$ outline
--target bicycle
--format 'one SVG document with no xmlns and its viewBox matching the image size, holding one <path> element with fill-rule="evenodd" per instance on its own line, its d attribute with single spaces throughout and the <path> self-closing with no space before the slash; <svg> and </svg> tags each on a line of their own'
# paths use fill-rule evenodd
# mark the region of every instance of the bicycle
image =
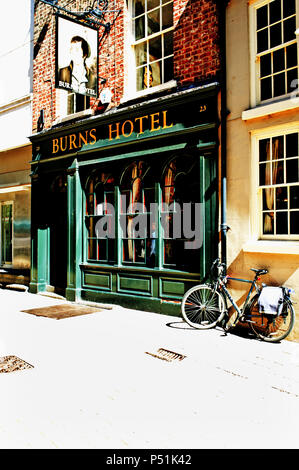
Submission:
<svg viewBox="0 0 299 470">
<path fill-rule="evenodd" d="M 259 313 L 258 299 L 265 284 L 262 284 L 262 287 L 257 284 L 261 276 L 268 273 L 268 269 L 260 269 L 250 268 L 255 272 L 255 276 L 253 280 L 243 279 L 231 277 L 226 274 L 226 267 L 218 258 L 212 263 L 211 274 L 212 282 L 194 286 L 185 293 L 181 303 L 181 307 L 183 319 L 191 326 L 198 329 L 209 329 L 220 325 L 226 331 L 235 326 L 240 322 L 249 324 L 255 336 L 262 340 L 269 342 L 277 342 L 287 337 L 293 328 L 295 320 L 295 315 L 292 301 L 290 297 L 291 289 L 282 286 L 283 294 L 283 302 L 280 315 L 274 315 Z M 226 286 L 228 280 L 233 280 L 251 284 L 250 288 L 242 308 L 239 307 L 233 299 Z M 229 320 L 228 313 L 227 300 L 228 298 L 235 310 L 233 315 Z M 257 292 L 252 296 L 254 289 Z"/>
</svg>

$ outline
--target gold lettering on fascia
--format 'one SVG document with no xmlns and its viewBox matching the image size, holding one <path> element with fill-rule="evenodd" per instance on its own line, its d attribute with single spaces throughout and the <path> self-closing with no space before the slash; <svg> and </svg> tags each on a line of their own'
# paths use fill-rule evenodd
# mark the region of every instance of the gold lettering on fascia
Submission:
<svg viewBox="0 0 299 470">
<path fill-rule="evenodd" d="M 83 131 L 76 134 L 72 134 L 58 138 L 52 139 L 52 153 L 55 154 L 59 152 L 63 152 L 68 151 L 79 149 L 84 145 L 94 145 L 96 142 L 96 129 L 92 129 Z"/>
<path fill-rule="evenodd" d="M 169 121 L 167 114 L 167 110 L 137 117 L 133 119 L 129 119 L 111 124 L 108 124 L 108 135 L 109 141 L 116 140 L 122 138 L 129 138 L 134 133 L 141 136 L 147 130 L 151 133 L 171 128 L 173 127 L 173 123 Z M 52 154 L 80 149 L 84 145 L 94 145 L 96 142 L 96 128 L 84 131 L 52 139 Z"/>
<path fill-rule="evenodd" d="M 145 127 L 150 133 L 158 131 L 162 129 L 167 129 L 173 127 L 173 123 L 168 122 L 167 110 L 164 111 L 154 113 L 137 117 L 133 120 L 126 120 L 122 122 L 117 122 L 108 125 L 109 133 L 109 141 L 114 140 L 120 139 L 121 137 L 126 138 L 130 137 L 134 131 L 138 135 L 142 135 L 145 131 Z"/>
</svg>

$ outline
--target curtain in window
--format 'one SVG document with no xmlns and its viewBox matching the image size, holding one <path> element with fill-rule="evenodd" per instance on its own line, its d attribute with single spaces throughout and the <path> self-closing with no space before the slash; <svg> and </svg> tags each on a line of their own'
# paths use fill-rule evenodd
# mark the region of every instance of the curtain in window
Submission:
<svg viewBox="0 0 299 470">
<path fill-rule="evenodd" d="M 266 151 L 266 157 L 267 161 L 265 173 L 265 185 L 269 185 L 267 186 L 278 184 L 279 174 L 279 163 L 278 159 L 280 158 L 282 154 L 281 142 L 278 138 L 272 139 L 272 162 L 270 163 L 271 156 L 270 153 L 270 140 L 267 144 Z M 265 188 L 265 198 L 266 210 L 273 211 L 265 214 L 263 232 L 266 233 L 274 233 L 274 202 L 275 192 L 274 188 Z M 271 179 L 271 173 L 272 175 L 272 182 Z"/>
<path fill-rule="evenodd" d="M 165 174 L 164 185 L 164 202 L 167 204 L 171 204 L 174 200 L 174 178 L 175 174 L 176 166 L 175 160 L 172 160 Z"/>
<path fill-rule="evenodd" d="M 135 207 L 135 203 L 139 202 L 142 194 L 142 181 L 141 177 L 143 172 L 143 162 L 133 163 L 132 172 L 132 189 L 131 202 L 132 206 L 131 210 L 134 211 Z M 128 234 L 128 257 L 130 261 L 133 261 L 134 247 L 133 239 L 134 237 L 133 228 L 134 216 L 130 216 L 132 217 L 128 217 L 128 224 L 127 228 Z"/>
</svg>

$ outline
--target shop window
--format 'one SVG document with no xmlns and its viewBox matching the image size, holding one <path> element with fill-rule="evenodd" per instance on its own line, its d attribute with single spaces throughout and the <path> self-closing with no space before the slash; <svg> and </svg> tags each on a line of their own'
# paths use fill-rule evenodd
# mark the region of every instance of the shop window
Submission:
<svg viewBox="0 0 299 470">
<path fill-rule="evenodd" d="M 131 164 L 125 171 L 121 181 L 121 197 L 120 208 L 122 231 L 122 262 L 132 264 L 132 263 L 154 267 L 156 260 L 156 242 L 157 234 L 155 224 L 154 215 L 152 211 L 152 205 L 155 201 L 155 189 L 150 166 L 143 161 L 138 161 Z"/>
<path fill-rule="evenodd" d="M 133 44 L 136 75 L 136 91 L 148 90 L 172 80 L 173 76 L 173 0 L 134 0 L 132 8 L 133 36 L 134 40 Z"/>
<path fill-rule="evenodd" d="M 185 154 L 162 161 L 149 162 L 142 160 L 131 161 L 125 168 L 115 165 L 112 172 L 94 171 L 87 180 L 85 195 L 86 196 L 85 221 L 87 230 L 86 261 L 100 263 L 116 263 L 129 267 L 133 267 L 181 270 L 199 272 L 199 251 L 201 243 L 195 246 L 204 227 L 203 221 L 198 214 L 198 205 L 202 210 L 200 179 L 200 168 L 199 157 Z"/>
<path fill-rule="evenodd" d="M 88 180 L 86 190 L 86 198 L 85 221 L 88 233 L 87 240 L 87 259 L 93 261 L 98 261 L 106 263 L 115 262 L 115 237 L 114 233 L 115 227 L 114 210 L 114 179 L 111 174 L 102 172 L 95 172 Z"/>
<path fill-rule="evenodd" d="M 12 247 L 13 225 L 13 202 L 8 202 L 1 204 L 1 264 L 3 265 L 12 263 Z"/>
<path fill-rule="evenodd" d="M 190 236 L 196 236 L 195 231 L 199 232 L 202 228 L 195 219 L 195 204 L 200 202 L 200 180 L 198 160 L 191 156 L 184 155 L 173 159 L 167 164 L 164 170 L 161 183 L 162 195 L 161 217 L 162 221 L 163 247 L 163 266 L 170 268 L 191 269 L 192 265 L 196 269 L 196 265 L 198 261 L 196 253 L 193 249 L 186 249 L 186 242 L 191 242 Z"/>
<path fill-rule="evenodd" d="M 278 134 L 267 138 L 261 138 L 258 142 L 259 164 L 259 185 L 261 234 L 262 238 L 289 239 L 299 239 L 299 151 L 298 147 L 299 141 L 299 131 Z"/>
<path fill-rule="evenodd" d="M 257 103 L 275 99 L 294 92 L 298 85 L 298 45 L 295 32 L 298 27 L 296 16 L 297 0 L 272 0 L 267 2 L 258 2 L 252 7 L 254 10 L 254 21 L 253 21 L 255 40 L 255 53 L 254 51 L 257 81 L 256 100 Z"/>
</svg>

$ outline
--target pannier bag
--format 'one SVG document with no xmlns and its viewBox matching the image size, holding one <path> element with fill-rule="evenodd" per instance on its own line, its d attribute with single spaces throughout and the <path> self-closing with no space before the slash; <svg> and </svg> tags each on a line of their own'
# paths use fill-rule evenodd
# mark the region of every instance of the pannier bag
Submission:
<svg viewBox="0 0 299 470">
<path fill-rule="evenodd" d="M 259 313 L 263 314 L 272 315 L 280 315 L 282 310 L 284 294 L 283 296 L 283 287 L 279 287 L 267 286 L 263 288 L 261 293 L 258 299 Z"/>
</svg>

